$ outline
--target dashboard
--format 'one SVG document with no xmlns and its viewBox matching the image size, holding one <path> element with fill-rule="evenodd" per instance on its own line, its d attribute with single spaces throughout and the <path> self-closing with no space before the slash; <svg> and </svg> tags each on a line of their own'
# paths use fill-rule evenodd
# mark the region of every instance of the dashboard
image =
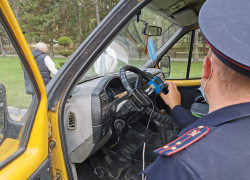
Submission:
<svg viewBox="0 0 250 180">
<path fill-rule="evenodd" d="M 105 92 L 108 98 L 109 103 L 110 102 L 114 99 L 117 94 L 117 93 L 114 92 L 116 91 L 109 87 L 106 87 Z"/>
<path fill-rule="evenodd" d="M 116 119 L 117 109 L 119 105 L 127 100 L 127 95 L 122 83 L 119 75 L 109 75 L 104 77 L 99 78 L 79 84 L 76 86 L 66 104 L 64 112 L 64 126 L 67 142 L 68 152 L 72 162 L 77 163 L 83 162 L 86 158 L 92 154 L 105 144 L 107 140 L 111 137 L 113 124 Z M 127 125 L 139 119 L 142 115 L 136 112 L 127 114 L 123 119 Z M 164 79 L 163 73 L 160 69 L 148 68 L 144 70 L 148 75 L 152 77 L 157 75 L 159 78 Z M 133 73 L 127 73 L 127 79 L 131 86 L 134 87 L 138 76 Z M 146 89 L 148 86 L 147 82 L 143 78 L 142 89 Z M 82 150 L 84 146 L 84 154 Z"/>
</svg>

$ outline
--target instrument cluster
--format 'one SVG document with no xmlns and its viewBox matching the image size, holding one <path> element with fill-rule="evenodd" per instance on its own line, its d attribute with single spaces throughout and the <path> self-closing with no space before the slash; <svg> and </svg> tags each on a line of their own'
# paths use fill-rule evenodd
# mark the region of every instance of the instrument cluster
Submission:
<svg viewBox="0 0 250 180">
<path fill-rule="evenodd" d="M 106 87 L 105 91 L 108 98 L 109 103 L 110 102 L 114 99 L 116 94 L 114 90 L 112 88 L 108 87 Z"/>
</svg>

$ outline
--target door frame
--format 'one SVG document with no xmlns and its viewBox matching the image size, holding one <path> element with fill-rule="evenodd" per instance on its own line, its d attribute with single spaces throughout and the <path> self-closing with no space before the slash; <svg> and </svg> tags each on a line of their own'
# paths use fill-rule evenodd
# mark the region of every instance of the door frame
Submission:
<svg viewBox="0 0 250 180">
<path fill-rule="evenodd" d="M 50 119 L 53 121 L 58 122 L 59 132 L 62 152 L 64 159 L 69 180 L 74 178 L 74 173 L 72 170 L 72 166 L 68 156 L 68 153 L 64 129 L 64 109 L 67 99 L 81 78 L 94 63 L 94 62 L 118 34 L 121 30 L 138 11 L 148 4 L 152 0 L 121 0 L 116 6 L 102 21 L 97 27 L 78 48 L 71 56 L 66 62 L 63 66 L 46 87 L 47 94 L 48 98 L 48 106 L 49 110 L 55 114 L 54 118 L 59 118 L 57 119 Z"/>
<path fill-rule="evenodd" d="M 0 179 L 28 179 L 31 175 L 44 161 L 48 155 L 48 133 L 47 110 L 47 100 L 45 88 L 40 72 L 37 66 L 32 54 L 26 41 L 11 9 L 7 1 L 8 0 L 1 0 L 0 5 L 0 14 L 2 23 L 20 58 L 30 77 L 32 83 L 36 92 L 36 94 L 32 102 L 32 104 L 28 112 L 26 122 L 23 129 L 24 133 L 22 137 L 21 142 L 19 149 L 3 161 L 0 164 Z"/>
</svg>

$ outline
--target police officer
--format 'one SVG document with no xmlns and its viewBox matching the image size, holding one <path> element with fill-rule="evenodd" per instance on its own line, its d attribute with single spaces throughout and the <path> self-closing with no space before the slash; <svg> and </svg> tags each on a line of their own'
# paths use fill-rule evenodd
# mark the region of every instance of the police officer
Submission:
<svg viewBox="0 0 250 180">
<path fill-rule="evenodd" d="M 250 135 L 250 32 L 250 19 L 250 1 L 244 0 L 207 0 L 204 4 L 200 11 L 199 18 L 199 24 L 201 32 L 204 38 L 211 47 L 210 53 L 204 58 L 202 79 L 201 84 L 201 90 L 209 105 L 209 113 L 188 126 L 184 126 L 179 135 L 178 139 L 161 148 L 157 149 L 155 152 L 160 154 L 157 160 L 146 168 L 143 172 L 148 180 L 188 180 L 221 180 L 250 179 L 250 143 L 249 139 Z M 165 102 L 173 109 L 179 108 L 181 114 L 180 101 L 180 95 L 175 84 L 169 82 L 169 95 L 161 95 Z"/>
</svg>

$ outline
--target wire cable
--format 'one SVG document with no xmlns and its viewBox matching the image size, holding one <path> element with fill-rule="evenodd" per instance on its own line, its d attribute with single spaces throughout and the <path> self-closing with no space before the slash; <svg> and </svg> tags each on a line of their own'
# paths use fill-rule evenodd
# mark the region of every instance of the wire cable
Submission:
<svg viewBox="0 0 250 180">
<path fill-rule="evenodd" d="M 144 171 L 145 167 L 145 154 L 146 140 L 146 134 L 150 123 L 151 119 L 154 109 L 154 105 L 152 101 L 150 100 L 152 104 L 153 108 L 151 112 L 151 114 L 149 118 L 147 126 L 145 131 L 145 135 L 143 147 L 143 158 L 142 156 L 143 160 L 143 164 L 142 171 Z M 142 174 L 142 180 L 144 180 L 144 174 Z"/>
</svg>

